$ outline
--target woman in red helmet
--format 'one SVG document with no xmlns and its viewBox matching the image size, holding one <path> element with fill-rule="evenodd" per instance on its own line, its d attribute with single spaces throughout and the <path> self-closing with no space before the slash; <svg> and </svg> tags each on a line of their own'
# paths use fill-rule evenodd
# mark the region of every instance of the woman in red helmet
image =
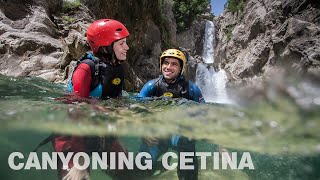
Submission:
<svg viewBox="0 0 320 180">
<path fill-rule="evenodd" d="M 126 41 L 126 38 L 129 34 L 128 30 L 121 22 L 110 19 L 100 19 L 92 23 L 87 30 L 87 41 L 91 48 L 92 52 L 87 52 L 79 60 L 70 79 L 68 84 L 70 92 L 72 92 L 81 97 L 92 97 L 103 98 L 116 97 L 120 96 L 123 88 L 124 76 L 123 68 L 121 64 L 126 58 L 127 52 L 129 48 Z M 116 137 L 91 137 L 69 136 L 57 136 L 53 141 L 55 151 L 60 152 L 85 152 L 89 153 L 102 151 L 107 152 L 127 152 L 126 150 Z M 72 161 L 70 161 L 68 170 L 63 169 L 60 162 L 59 173 L 59 179 L 89 179 L 89 170 L 77 170 L 73 165 Z"/>
<path fill-rule="evenodd" d="M 129 48 L 126 41 L 126 37 L 130 34 L 124 25 L 118 21 L 110 19 L 102 19 L 94 22 L 90 25 L 87 31 L 87 40 L 93 52 L 87 52 L 80 60 L 77 65 L 69 83 L 69 90 L 82 97 L 89 97 L 89 96 L 102 98 L 115 97 L 120 96 L 123 88 L 124 73 L 121 64 L 126 58 L 127 52 Z"/>
</svg>

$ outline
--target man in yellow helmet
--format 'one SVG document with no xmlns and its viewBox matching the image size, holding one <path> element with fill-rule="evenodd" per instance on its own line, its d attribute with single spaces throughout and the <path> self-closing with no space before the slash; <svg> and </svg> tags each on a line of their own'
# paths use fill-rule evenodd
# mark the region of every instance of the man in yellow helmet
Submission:
<svg viewBox="0 0 320 180">
<path fill-rule="evenodd" d="M 163 96 L 175 98 L 184 98 L 198 102 L 205 102 L 201 92 L 199 88 L 193 83 L 185 78 L 182 74 L 186 67 L 186 57 L 184 53 L 177 49 L 169 49 L 164 51 L 160 57 L 160 70 L 162 74 L 160 77 L 149 81 L 145 84 L 139 94 L 139 97 L 149 97 L 156 96 L 158 97 Z M 142 152 L 147 152 L 151 155 L 153 162 L 156 162 L 158 158 L 170 148 L 177 150 L 179 152 L 195 152 L 195 141 L 183 136 L 178 135 L 174 135 L 164 139 L 159 139 L 151 137 L 144 138 L 140 150 Z M 194 180 L 198 179 L 198 162 L 195 156 L 192 163 L 185 163 L 189 165 L 194 165 L 194 169 L 190 170 L 181 170 L 178 168 L 178 173 L 179 179 L 188 180 Z"/>
<path fill-rule="evenodd" d="M 181 97 L 192 100 L 198 102 L 204 102 L 204 99 L 200 90 L 195 84 L 190 81 L 186 80 L 186 78 L 182 75 L 185 70 L 186 62 L 186 58 L 183 52 L 177 49 L 168 49 L 161 54 L 160 61 L 160 70 L 162 74 L 159 78 L 148 81 L 143 87 L 139 94 L 139 97 L 149 97 L 156 96 L 158 97 L 163 96 L 176 98 Z"/>
</svg>

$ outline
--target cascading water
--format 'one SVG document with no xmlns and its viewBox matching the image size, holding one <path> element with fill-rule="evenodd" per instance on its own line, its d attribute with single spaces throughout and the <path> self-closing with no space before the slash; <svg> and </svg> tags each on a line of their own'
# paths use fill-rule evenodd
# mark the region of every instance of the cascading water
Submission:
<svg viewBox="0 0 320 180">
<path fill-rule="evenodd" d="M 213 63 L 214 61 L 214 51 L 213 47 L 214 43 L 214 35 L 215 31 L 213 22 L 211 21 L 206 21 L 205 35 L 204 38 L 203 52 L 202 56 L 205 63 Z"/>
<path fill-rule="evenodd" d="M 202 57 L 205 63 L 198 63 L 196 73 L 196 84 L 201 90 L 206 101 L 207 102 L 221 103 L 225 104 L 227 103 L 231 103 L 227 95 L 226 88 L 226 83 L 227 77 L 225 72 L 223 69 L 216 71 L 213 66 L 214 60 L 214 33 L 215 33 L 214 29 L 214 25 L 212 21 L 207 21 L 206 24 Z"/>
</svg>

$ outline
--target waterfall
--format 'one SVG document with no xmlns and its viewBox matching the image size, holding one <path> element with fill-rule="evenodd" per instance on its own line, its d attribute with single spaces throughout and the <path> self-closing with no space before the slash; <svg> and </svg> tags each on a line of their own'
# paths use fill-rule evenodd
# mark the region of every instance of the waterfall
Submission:
<svg viewBox="0 0 320 180">
<path fill-rule="evenodd" d="M 226 85 L 227 77 L 225 71 L 222 69 L 216 71 L 213 66 L 214 60 L 214 48 L 215 40 L 214 36 L 215 32 L 214 25 L 212 21 L 206 21 L 205 35 L 204 37 L 203 52 L 202 56 L 204 63 L 198 63 L 196 71 L 196 85 L 200 88 L 206 102 L 210 102 L 228 104 L 232 103 L 227 96 Z"/>
<path fill-rule="evenodd" d="M 211 21 L 206 21 L 206 25 L 204 39 L 203 52 L 202 56 L 205 63 L 213 63 L 214 61 L 214 47 L 213 49 L 214 43 L 214 35 L 215 31 L 213 22 Z"/>
</svg>

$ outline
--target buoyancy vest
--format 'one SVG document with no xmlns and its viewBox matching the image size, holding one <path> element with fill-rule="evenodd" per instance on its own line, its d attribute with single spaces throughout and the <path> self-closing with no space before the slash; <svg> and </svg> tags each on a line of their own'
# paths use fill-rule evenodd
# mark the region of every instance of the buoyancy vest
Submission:
<svg viewBox="0 0 320 180">
<path fill-rule="evenodd" d="M 154 86 L 155 90 L 153 96 L 157 96 L 158 97 L 163 96 L 175 98 L 182 98 L 191 99 L 189 96 L 189 81 L 184 78 L 179 78 L 177 82 L 173 83 L 166 83 L 163 77 L 161 76 L 155 80 L 155 82 Z"/>
<path fill-rule="evenodd" d="M 74 72 L 80 63 L 84 63 L 89 65 L 90 69 L 91 69 L 92 81 L 90 85 L 90 96 L 93 97 L 102 97 L 100 98 L 115 97 L 120 96 L 123 88 L 124 76 L 124 71 L 122 65 L 113 66 L 110 64 L 101 62 L 99 58 L 95 57 L 91 52 L 86 52 L 78 61 L 73 71 Z M 69 80 L 68 87 L 70 92 L 74 91 L 73 90 L 73 87 L 72 82 L 73 72 Z"/>
<path fill-rule="evenodd" d="M 101 79 L 102 89 L 102 96 L 100 97 L 116 97 L 121 96 L 122 90 L 123 90 L 124 80 L 124 70 L 122 65 L 121 64 L 114 66 L 108 63 L 104 64 L 104 62 L 102 66 L 100 66 Z"/>
</svg>

